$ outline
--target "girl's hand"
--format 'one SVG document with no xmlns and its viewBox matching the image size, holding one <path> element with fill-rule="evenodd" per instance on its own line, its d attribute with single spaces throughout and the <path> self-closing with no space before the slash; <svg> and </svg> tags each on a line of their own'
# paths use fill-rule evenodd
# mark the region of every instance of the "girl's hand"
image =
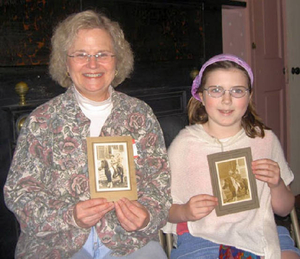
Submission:
<svg viewBox="0 0 300 259">
<path fill-rule="evenodd" d="M 89 228 L 95 225 L 107 212 L 112 210 L 114 208 L 114 204 L 111 202 L 107 202 L 107 200 L 103 198 L 99 198 L 95 199 L 92 199 L 80 202 L 77 203 L 74 208 L 73 213 L 74 219 L 76 223 L 79 227 L 85 228 Z"/>
<path fill-rule="evenodd" d="M 212 212 L 214 208 L 218 205 L 218 199 L 215 197 L 211 195 L 205 194 L 200 194 L 202 195 L 197 195 L 190 198 L 190 199 L 187 203 L 183 205 L 183 208 L 185 212 L 186 218 L 187 216 L 186 221 L 195 221 L 200 219 L 206 216 Z"/>
<path fill-rule="evenodd" d="M 255 178 L 259 180 L 267 183 L 270 188 L 274 188 L 278 186 L 282 180 L 280 174 L 280 168 L 277 163 L 272 160 L 268 159 L 258 159 L 260 160 L 253 161 L 252 164 L 252 169 L 253 173 L 255 176 Z"/>
<path fill-rule="evenodd" d="M 131 201 L 126 198 L 123 198 L 115 202 L 115 208 L 117 217 L 122 227 L 127 231 L 133 231 L 141 229 L 147 226 L 150 220 L 150 216 L 148 210 L 142 205 L 139 202 L 135 201 Z"/>
</svg>

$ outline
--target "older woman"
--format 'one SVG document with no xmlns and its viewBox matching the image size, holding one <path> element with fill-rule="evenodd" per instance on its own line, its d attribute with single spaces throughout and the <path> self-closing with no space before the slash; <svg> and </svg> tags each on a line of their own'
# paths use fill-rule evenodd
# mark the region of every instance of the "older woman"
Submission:
<svg viewBox="0 0 300 259">
<path fill-rule="evenodd" d="M 21 232 L 16 251 L 16 258 L 114 258 L 118 257 L 131 258 L 166 258 L 165 254 L 158 242 L 158 230 L 165 224 L 171 201 L 169 187 L 169 166 L 161 128 L 150 107 L 141 101 L 114 90 L 133 70 L 133 54 L 118 24 L 93 11 L 86 11 L 70 16 L 57 26 L 52 37 L 52 50 L 50 62 L 50 73 L 53 79 L 63 86 L 68 88 L 64 94 L 58 96 L 37 108 L 31 113 L 22 129 L 4 190 L 7 207 L 14 212 L 20 224 Z M 134 158 L 137 178 L 138 200 L 133 201 L 123 198 L 113 203 L 103 198 L 90 199 L 88 174 L 86 136 L 132 136 L 136 144 L 137 154 Z"/>
</svg>

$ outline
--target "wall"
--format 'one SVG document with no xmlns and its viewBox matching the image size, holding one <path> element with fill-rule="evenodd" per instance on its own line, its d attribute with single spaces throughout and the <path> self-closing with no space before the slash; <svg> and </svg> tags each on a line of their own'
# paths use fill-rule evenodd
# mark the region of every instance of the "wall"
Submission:
<svg viewBox="0 0 300 259">
<path fill-rule="evenodd" d="M 250 27 L 250 20 L 248 8 L 231 8 L 227 7 L 222 9 L 222 22 L 223 44 L 223 53 L 230 53 L 238 56 L 243 59 L 251 66 L 251 50 Z"/>
<path fill-rule="evenodd" d="M 300 112 L 300 75 L 292 74 L 291 71 L 293 67 L 300 67 L 300 33 L 299 29 L 300 19 L 299 15 L 300 11 L 300 4 L 298 0 L 284 0 L 283 3 L 286 33 L 286 69 L 286 73 L 288 88 L 287 86 L 288 91 L 287 95 L 288 101 L 288 133 L 289 158 L 290 166 L 295 175 L 295 179 L 292 185 L 292 189 L 295 194 L 300 194 L 300 161 L 299 157 L 300 151 Z"/>
</svg>

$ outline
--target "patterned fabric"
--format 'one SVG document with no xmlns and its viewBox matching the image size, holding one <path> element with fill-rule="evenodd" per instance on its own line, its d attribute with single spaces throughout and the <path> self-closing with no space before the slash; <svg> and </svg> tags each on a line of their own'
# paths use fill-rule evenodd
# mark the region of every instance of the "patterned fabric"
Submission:
<svg viewBox="0 0 300 259">
<path fill-rule="evenodd" d="M 82 229 L 77 227 L 72 218 L 74 205 L 80 201 L 90 199 L 89 187 L 86 138 L 89 134 L 90 121 L 84 116 L 75 99 L 74 93 L 71 88 L 63 94 L 42 105 L 33 111 L 26 121 L 21 131 L 10 170 L 4 190 L 6 206 L 16 215 L 21 227 L 21 232 L 16 251 L 16 258 L 69 258 L 82 247 L 89 235 L 91 229 Z M 102 242 L 118 256 L 126 255 L 138 249 L 146 244 L 151 240 L 158 240 L 158 230 L 165 225 L 171 203 L 170 192 L 170 176 L 168 160 L 162 132 L 158 122 L 150 107 L 143 102 L 119 92 L 112 91 L 113 108 L 102 129 L 100 136 L 121 136 L 130 135 L 135 140 L 138 153 L 138 157 L 134 158 L 136 169 L 138 192 L 138 201 L 146 207 L 150 213 L 151 221 L 143 230 L 132 232 L 126 232 L 120 225 L 114 211 L 107 213 L 95 227 Z"/>
<path fill-rule="evenodd" d="M 260 259 L 260 256 L 257 256 L 249 252 L 238 249 L 234 247 L 222 245 L 220 245 L 219 255 L 219 259 Z"/>
</svg>

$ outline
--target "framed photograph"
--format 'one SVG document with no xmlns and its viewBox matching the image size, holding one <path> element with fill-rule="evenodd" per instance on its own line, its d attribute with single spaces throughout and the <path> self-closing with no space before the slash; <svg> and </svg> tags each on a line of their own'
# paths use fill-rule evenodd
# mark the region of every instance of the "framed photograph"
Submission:
<svg viewBox="0 0 300 259">
<path fill-rule="evenodd" d="M 133 200 L 137 200 L 137 193 L 135 169 L 133 150 L 133 139 L 129 136 L 118 136 L 114 137 L 87 137 L 88 162 L 91 198 L 95 198 L 100 197 L 107 198 L 108 201 L 116 201 L 123 197 Z"/>
<path fill-rule="evenodd" d="M 213 154 L 207 156 L 209 165 L 212 185 L 214 195 L 218 197 L 219 203 L 216 209 L 217 216 L 222 216 L 228 214 L 259 208 L 259 204 L 256 181 L 251 168 L 252 157 L 251 152 L 251 147 Z"/>
</svg>

